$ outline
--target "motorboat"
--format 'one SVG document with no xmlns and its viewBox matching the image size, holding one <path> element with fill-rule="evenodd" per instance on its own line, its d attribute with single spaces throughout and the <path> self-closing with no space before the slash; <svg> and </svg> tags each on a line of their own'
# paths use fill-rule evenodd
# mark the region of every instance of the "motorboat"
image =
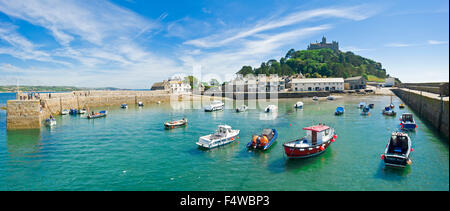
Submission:
<svg viewBox="0 0 450 211">
<path fill-rule="evenodd" d="M 74 108 L 70 109 L 69 114 L 74 115 L 78 114 L 77 109 L 72 109 Z"/>
<path fill-rule="evenodd" d="M 184 118 L 180 120 L 171 121 L 167 122 L 164 123 L 165 129 L 171 129 L 182 126 L 186 126 L 187 124 L 187 120 L 188 119 Z"/>
<path fill-rule="evenodd" d="M 138 102 L 138 106 L 140 107 L 144 106 L 143 102 Z"/>
<path fill-rule="evenodd" d="M 225 109 L 224 108 L 224 103 L 221 101 L 216 101 L 218 100 L 214 101 L 209 105 L 204 108 L 205 112 L 211 112 L 221 110 Z"/>
<path fill-rule="evenodd" d="M 121 108 L 125 109 L 129 107 L 128 106 L 127 104 L 123 104 L 122 103 Z"/>
<path fill-rule="evenodd" d="M 253 135 L 252 141 L 251 141 L 247 144 L 247 148 L 250 149 L 255 149 L 266 150 L 274 143 L 277 138 L 278 134 L 276 129 L 265 128 L 267 129 L 263 129 L 261 135 Z"/>
<path fill-rule="evenodd" d="M 367 103 L 361 102 L 360 101 L 359 107 L 360 109 L 364 108 L 364 107 L 366 104 Z"/>
<path fill-rule="evenodd" d="M 335 113 L 335 115 L 340 115 L 344 114 L 345 109 L 342 107 L 337 107 Z"/>
<path fill-rule="evenodd" d="M 264 110 L 266 113 L 271 112 L 277 111 L 278 109 L 278 107 L 274 105 L 268 105 Z"/>
<path fill-rule="evenodd" d="M 370 115 L 369 110 L 370 112 L 370 107 L 367 105 L 365 105 L 362 110 L 361 115 Z"/>
<path fill-rule="evenodd" d="M 374 108 L 374 104 L 369 104 L 369 108 L 372 109 Z"/>
<path fill-rule="evenodd" d="M 66 115 L 70 113 L 71 112 L 67 109 L 65 109 L 61 111 L 62 116 L 63 115 Z"/>
<path fill-rule="evenodd" d="M 248 108 L 248 106 L 244 105 L 239 106 L 241 107 L 236 108 L 236 112 L 245 112 Z"/>
<path fill-rule="evenodd" d="M 312 100 L 317 101 L 319 100 L 319 97 L 315 96 L 312 98 Z"/>
<path fill-rule="evenodd" d="M 46 127 L 47 126 L 51 126 L 49 127 L 56 125 L 56 120 L 52 117 L 48 118 L 45 120 Z"/>
<path fill-rule="evenodd" d="M 399 105 L 400 110 L 401 109 L 405 108 L 405 105 L 403 103 Z"/>
<path fill-rule="evenodd" d="M 303 102 L 300 101 L 298 102 L 294 105 L 294 108 L 302 109 L 303 107 Z"/>
<path fill-rule="evenodd" d="M 96 113 L 92 112 L 92 114 L 90 114 L 86 117 L 89 119 L 93 119 L 97 118 L 104 117 L 107 115 L 107 111 L 105 109 L 104 111 L 100 111 Z"/>
<path fill-rule="evenodd" d="M 87 110 L 88 109 L 83 108 L 83 109 L 78 110 L 78 114 L 86 114 Z"/>
<path fill-rule="evenodd" d="M 413 130 L 417 128 L 417 124 L 415 122 L 412 114 L 410 113 L 403 113 L 400 119 L 401 122 L 400 125 L 403 130 Z"/>
<path fill-rule="evenodd" d="M 292 141 L 287 142 L 283 144 L 284 150 L 288 158 L 305 158 L 321 154 L 329 147 L 329 145 L 337 139 L 337 135 L 335 133 L 334 129 L 328 126 L 321 124 L 303 128 L 306 132 L 306 136 Z"/>
<path fill-rule="evenodd" d="M 390 106 L 386 106 L 383 110 L 382 113 L 385 115 L 391 116 L 395 116 L 396 114 L 396 113 Z"/>
<path fill-rule="evenodd" d="M 333 96 L 328 96 L 327 99 L 330 100 L 334 100 L 336 98 Z"/>
<path fill-rule="evenodd" d="M 232 129 L 231 126 L 227 125 L 219 125 L 218 128 L 215 133 L 203 136 L 199 138 L 198 142 L 195 143 L 201 148 L 205 148 L 209 149 L 225 145 L 233 142 L 239 139 L 239 134 L 240 130 Z"/>
<path fill-rule="evenodd" d="M 399 132 L 395 132 L 391 134 L 391 137 L 386 146 L 384 154 L 381 155 L 381 158 L 384 162 L 386 166 L 399 167 L 405 167 L 413 163 L 410 159 L 410 154 L 413 150 L 411 144 L 411 140 L 409 136 L 405 133 Z"/>
</svg>

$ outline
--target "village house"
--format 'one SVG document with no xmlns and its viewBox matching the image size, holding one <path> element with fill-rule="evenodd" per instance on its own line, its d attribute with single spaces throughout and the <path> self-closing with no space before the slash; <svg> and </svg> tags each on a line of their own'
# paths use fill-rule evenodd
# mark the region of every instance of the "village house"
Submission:
<svg viewBox="0 0 450 211">
<path fill-rule="evenodd" d="M 174 77 L 167 79 L 169 80 L 165 80 L 162 82 L 157 82 L 153 84 L 151 90 L 163 90 L 167 91 L 171 93 L 187 93 L 191 91 L 191 86 L 187 83 L 183 82 L 180 77 L 176 76 Z"/>
<path fill-rule="evenodd" d="M 362 76 L 355 76 L 357 77 L 352 77 L 344 79 L 344 86 L 346 90 L 364 89 L 366 88 L 367 80 Z"/>
<path fill-rule="evenodd" d="M 295 78 L 290 81 L 290 90 L 293 91 L 343 91 L 344 89 L 344 79 L 342 78 Z"/>
</svg>

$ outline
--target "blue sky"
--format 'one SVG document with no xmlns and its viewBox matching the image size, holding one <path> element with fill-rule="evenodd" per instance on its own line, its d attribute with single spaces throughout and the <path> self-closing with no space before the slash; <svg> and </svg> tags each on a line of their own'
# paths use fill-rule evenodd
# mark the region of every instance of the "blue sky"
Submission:
<svg viewBox="0 0 450 211">
<path fill-rule="evenodd" d="M 405 82 L 420 82 L 449 81 L 449 1 L 384 1 L 336 1 L 250 0 L 232 1 L 228 0 L 164 1 L 130 0 L 98 0 L 94 1 L 74 0 L 55 1 L 51 0 L 0 0 L 0 85 L 16 84 L 23 85 L 66 85 L 90 87 L 150 88 L 151 84 L 173 75 L 201 74 L 203 81 L 216 77 L 221 81 L 230 79 L 243 65 L 259 66 L 263 62 L 273 58 L 279 59 L 291 48 L 298 50 L 305 49 L 309 43 L 320 39 L 324 35 L 329 41 L 334 40 L 339 42 L 341 50 L 350 51 L 382 63 L 387 72 Z"/>
</svg>

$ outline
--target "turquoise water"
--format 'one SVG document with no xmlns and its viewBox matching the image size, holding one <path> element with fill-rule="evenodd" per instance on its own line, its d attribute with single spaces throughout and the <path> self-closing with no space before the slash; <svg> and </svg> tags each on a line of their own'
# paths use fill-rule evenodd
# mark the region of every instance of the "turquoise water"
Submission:
<svg viewBox="0 0 450 211">
<path fill-rule="evenodd" d="M 53 129 L 6 131 L 5 112 L 0 113 L 0 190 L 231 190 L 422 190 L 449 190 L 449 158 L 448 139 L 441 137 L 432 127 L 415 115 L 418 126 L 417 131 L 409 133 L 413 141 L 412 165 L 404 169 L 385 168 L 380 158 L 391 132 L 399 128 L 399 114 L 395 117 L 382 116 L 381 109 L 391 101 L 388 96 L 369 96 L 338 99 L 334 101 L 325 101 L 314 102 L 310 99 L 301 99 L 305 104 L 303 110 L 294 110 L 293 105 L 297 100 L 279 100 L 279 110 L 277 114 L 266 114 L 259 110 L 250 109 L 244 113 L 235 113 L 231 108 L 224 111 L 209 113 L 196 109 L 176 110 L 167 104 L 145 105 L 144 109 L 130 105 L 128 109 L 121 109 L 117 106 L 96 109 L 108 109 L 107 118 L 91 120 L 78 116 L 57 116 L 57 125 Z M 322 155 L 308 159 L 286 160 L 281 143 L 305 135 L 301 128 L 321 122 L 325 123 L 335 128 L 339 138 Z M 239 142 L 208 151 L 198 149 L 195 143 L 199 136 L 213 132 L 219 124 L 226 124 L 241 130 Z M 259 133 L 265 127 L 277 128 L 279 133 L 278 141 L 266 152 L 248 152 L 245 147 L 252 134 Z M 187 117 L 189 121 L 188 127 L 164 131 L 163 121 Z M 362 100 L 376 105 L 369 116 L 361 116 L 357 107 Z M 345 106 L 345 115 L 333 116 L 337 105 Z M 393 103 L 398 106 L 402 101 L 394 96 Z M 396 109 L 399 113 L 411 111 L 407 108 L 400 110 Z M 4 94 L 0 94 L 1 99 L 5 99 Z"/>
</svg>

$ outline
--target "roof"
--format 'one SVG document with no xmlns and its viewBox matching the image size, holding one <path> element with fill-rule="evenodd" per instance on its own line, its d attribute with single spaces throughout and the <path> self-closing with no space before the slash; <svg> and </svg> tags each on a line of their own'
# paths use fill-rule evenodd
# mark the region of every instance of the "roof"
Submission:
<svg viewBox="0 0 450 211">
<path fill-rule="evenodd" d="M 342 78 L 295 78 L 290 82 L 295 83 L 314 83 L 329 82 L 344 83 L 344 79 Z"/>
<path fill-rule="evenodd" d="M 325 125 L 314 125 L 316 126 L 312 126 L 303 128 L 303 130 L 310 130 L 315 132 L 319 132 L 323 131 L 327 129 L 329 129 L 329 127 Z"/>
<path fill-rule="evenodd" d="M 364 79 L 364 77 L 362 76 L 356 76 L 354 77 L 350 77 L 343 80 L 347 81 L 356 80 Z"/>
<path fill-rule="evenodd" d="M 156 82 L 151 86 L 153 87 L 157 87 L 164 86 L 165 83 L 163 82 Z"/>
</svg>

